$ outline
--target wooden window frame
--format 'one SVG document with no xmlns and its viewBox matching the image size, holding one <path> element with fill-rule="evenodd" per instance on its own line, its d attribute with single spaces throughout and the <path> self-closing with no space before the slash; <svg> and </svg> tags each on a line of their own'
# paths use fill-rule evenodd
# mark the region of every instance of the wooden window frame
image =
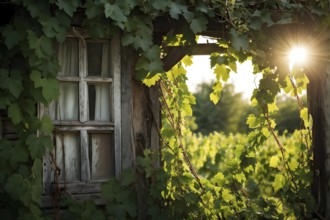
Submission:
<svg viewBox="0 0 330 220">
<path fill-rule="evenodd" d="M 81 181 L 69 184 L 63 183 L 54 183 L 54 163 L 52 166 L 52 157 L 50 152 L 47 152 L 44 157 L 43 170 L 43 183 L 44 191 L 43 206 L 51 206 L 52 202 L 51 194 L 57 189 L 64 190 L 75 196 L 78 199 L 85 199 L 100 193 L 102 181 L 90 180 L 89 165 L 88 160 L 84 162 L 83 158 L 88 158 L 88 131 L 113 132 L 114 153 L 115 167 L 115 176 L 118 178 L 121 174 L 121 99 L 121 44 L 119 36 L 115 36 L 110 39 L 99 39 L 102 41 L 110 41 L 110 70 L 112 73 L 112 77 L 103 77 L 87 76 L 87 51 L 86 40 L 89 40 L 89 36 L 84 34 L 83 30 L 79 30 L 78 34 L 75 28 L 66 36 L 69 38 L 75 38 L 79 40 L 79 77 L 68 77 L 58 76 L 57 79 L 61 82 L 74 82 L 79 83 L 79 120 L 75 121 L 64 121 L 54 120 L 54 126 L 57 131 L 75 131 L 80 132 L 80 141 L 85 143 L 80 143 L 81 167 Z M 88 83 L 111 83 L 111 94 L 112 118 L 111 122 L 92 121 L 88 121 L 88 90 L 87 92 Z M 49 113 L 49 109 L 43 105 L 39 105 L 39 116 Z M 99 41 L 90 39 L 91 42 Z"/>
</svg>

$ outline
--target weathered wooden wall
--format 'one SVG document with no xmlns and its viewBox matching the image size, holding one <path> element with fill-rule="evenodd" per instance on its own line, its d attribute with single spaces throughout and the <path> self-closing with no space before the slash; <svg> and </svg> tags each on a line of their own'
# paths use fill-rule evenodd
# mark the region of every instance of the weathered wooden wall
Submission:
<svg viewBox="0 0 330 220">
<path fill-rule="evenodd" d="M 159 130 L 160 124 L 160 107 L 158 90 L 158 86 L 154 86 L 150 88 L 147 87 L 140 82 L 134 79 L 136 55 L 132 49 L 125 46 L 122 50 L 122 79 L 121 83 L 122 89 L 122 169 L 134 169 L 137 156 L 142 156 L 144 149 L 150 149 L 153 151 L 158 151 L 160 144 Z M 138 209 L 138 219 L 146 219 L 147 205 L 145 196 L 148 189 L 147 184 L 148 184 L 143 173 L 136 172 L 138 179 L 139 177 L 138 183 L 136 186 Z M 160 154 L 155 154 L 154 161 L 155 166 L 159 166 L 159 158 L 156 156 Z"/>
<path fill-rule="evenodd" d="M 316 63 L 313 68 L 309 68 L 309 72 L 308 75 L 310 82 L 308 86 L 308 90 L 309 110 L 313 119 L 313 148 L 314 158 L 312 170 L 314 175 L 313 177 L 312 192 L 317 204 L 317 209 L 319 214 L 326 217 L 326 219 L 330 219 L 330 192 L 329 188 L 330 184 L 330 63 L 321 62 L 323 63 Z"/>
</svg>

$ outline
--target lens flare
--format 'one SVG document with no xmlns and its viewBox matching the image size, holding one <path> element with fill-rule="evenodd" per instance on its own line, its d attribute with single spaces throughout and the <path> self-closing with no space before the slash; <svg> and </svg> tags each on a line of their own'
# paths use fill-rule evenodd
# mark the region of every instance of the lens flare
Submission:
<svg viewBox="0 0 330 220">
<path fill-rule="evenodd" d="M 308 53 L 306 48 L 302 47 L 293 47 L 289 54 L 289 68 L 291 72 L 292 70 L 294 65 L 304 65 L 307 60 Z"/>
</svg>

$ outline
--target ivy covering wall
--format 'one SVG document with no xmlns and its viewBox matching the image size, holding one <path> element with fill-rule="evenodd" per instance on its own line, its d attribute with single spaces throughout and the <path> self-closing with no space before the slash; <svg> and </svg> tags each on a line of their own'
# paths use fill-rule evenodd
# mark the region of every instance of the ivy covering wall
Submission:
<svg viewBox="0 0 330 220">
<path fill-rule="evenodd" d="M 135 78 L 141 80 L 150 86 L 156 82 L 160 85 L 163 118 L 162 137 L 162 167 L 158 169 L 152 166 L 152 155 L 159 153 L 145 150 L 144 157 L 138 157 L 136 171 L 124 173 L 120 180 L 110 180 L 103 188 L 103 194 L 109 203 L 103 209 L 99 209 L 90 201 L 80 204 L 68 198 L 66 211 L 61 217 L 84 219 L 103 219 L 107 216 L 117 219 L 145 217 L 157 219 L 163 218 L 194 219 L 279 218 L 294 217 L 301 218 L 322 217 L 311 201 L 311 169 L 312 164 L 311 121 L 306 107 L 299 104 L 304 125 L 300 133 L 301 158 L 293 165 L 289 159 L 284 146 L 274 130 L 276 123 L 271 119 L 272 112 L 276 110 L 275 98 L 282 88 L 299 98 L 299 91 L 309 81 L 299 67 L 290 72 L 282 58 L 295 41 L 302 43 L 306 41 L 309 47 L 319 48 L 322 55 L 330 51 L 325 47 L 317 47 L 328 40 L 330 19 L 329 12 L 329 1 L 321 0 L 302 1 L 294 0 L 277 1 L 269 0 L 260 1 L 216 0 L 127 0 L 99 1 L 28 0 L 0 1 L 1 16 L 0 55 L 0 110 L 9 117 L 18 136 L 16 142 L 3 137 L 0 141 L 0 219 L 42 219 L 48 216 L 41 211 L 42 179 L 42 158 L 46 151 L 52 148 L 51 134 L 53 127 L 50 117 L 37 118 L 37 103 L 47 105 L 59 95 L 58 84 L 56 77 L 60 67 L 55 56 L 54 45 L 63 42 L 72 25 L 84 28 L 92 37 L 101 38 L 121 34 L 123 46 L 130 46 L 139 54 Z M 224 54 L 214 53 L 209 57 L 217 79 L 210 97 L 215 104 L 219 99 L 222 85 L 229 77 L 230 72 L 236 70 L 236 61 L 252 59 L 256 72 L 263 72 L 263 77 L 253 95 L 252 99 L 259 111 L 259 115 L 249 115 L 248 125 L 255 129 L 248 137 L 248 144 L 237 152 L 237 167 L 225 177 L 220 172 L 211 180 L 202 177 L 197 174 L 185 148 L 183 139 L 184 129 L 184 117 L 192 114 L 190 105 L 195 99 L 187 90 L 184 66 L 191 62 L 187 57 L 168 73 L 163 73 L 164 47 L 173 45 L 192 46 L 196 44 L 196 35 L 206 31 L 210 21 L 219 25 L 218 46 L 224 49 Z M 275 193 L 272 198 L 256 203 L 245 189 L 247 183 L 245 177 L 256 171 L 255 160 L 258 156 L 257 149 L 271 136 L 276 139 L 279 155 L 271 159 L 271 165 L 278 173 L 270 178 L 274 181 Z M 169 30 L 156 45 L 154 21 L 160 17 L 175 21 L 184 20 L 181 30 Z M 143 174 L 147 182 L 145 212 L 141 212 L 134 191 L 136 173 Z M 58 216 L 56 212 L 47 217 Z"/>
</svg>

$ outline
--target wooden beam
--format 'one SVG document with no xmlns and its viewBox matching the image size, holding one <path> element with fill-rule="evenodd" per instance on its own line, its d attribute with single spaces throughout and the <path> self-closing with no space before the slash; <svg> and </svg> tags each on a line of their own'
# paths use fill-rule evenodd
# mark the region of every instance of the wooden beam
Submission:
<svg viewBox="0 0 330 220">
<path fill-rule="evenodd" d="M 225 52 L 226 49 L 218 46 L 217 44 L 197 44 L 193 46 L 171 46 L 164 48 L 165 53 L 167 54 L 162 60 L 164 64 L 164 71 L 168 71 L 169 70 L 181 60 L 184 56 L 189 55 L 209 55 L 212 53 L 216 52 L 221 53 Z"/>
</svg>

